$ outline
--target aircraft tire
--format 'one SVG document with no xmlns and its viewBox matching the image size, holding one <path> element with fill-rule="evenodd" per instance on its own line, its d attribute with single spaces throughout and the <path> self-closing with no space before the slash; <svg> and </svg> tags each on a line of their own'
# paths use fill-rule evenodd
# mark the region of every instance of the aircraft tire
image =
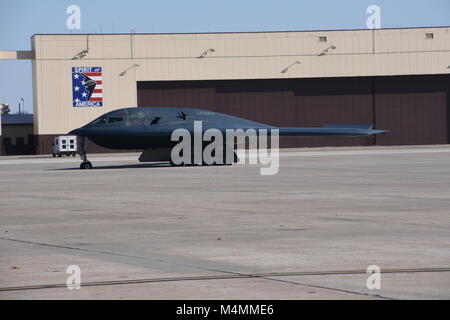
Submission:
<svg viewBox="0 0 450 320">
<path fill-rule="evenodd" d="M 80 169 L 92 169 L 93 167 L 91 162 L 87 161 L 88 162 L 84 162 L 80 164 Z"/>
</svg>

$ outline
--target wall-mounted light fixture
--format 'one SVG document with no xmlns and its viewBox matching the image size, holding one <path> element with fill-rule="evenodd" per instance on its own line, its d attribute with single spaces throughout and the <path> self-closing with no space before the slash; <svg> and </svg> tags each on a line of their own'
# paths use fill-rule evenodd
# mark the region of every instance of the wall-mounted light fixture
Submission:
<svg viewBox="0 0 450 320">
<path fill-rule="evenodd" d="M 205 58 L 208 53 L 211 52 L 211 53 L 215 52 L 215 49 L 211 48 L 209 48 L 209 49 L 205 51 L 199 56 L 197 57 L 200 58 Z"/>
<path fill-rule="evenodd" d="M 89 53 L 87 49 L 84 50 L 76 54 L 72 59 L 73 60 L 78 60 L 83 58 L 89 54 L 87 53 Z"/>
<path fill-rule="evenodd" d="M 318 56 L 323 56 L 327 54 L 330 49 L 332 50 L 336 49 L 336 46 L 332 45 L 330 46 L 325 49 L 320 53 L 319 52 Z"/>
<path fill-rule="evenodd" d="M 121 77 L 126 75 L 129 70 L 133 68 L 141 66 L 138 64 L 133 64 L 133 65 L 129 67 L 119 74 L 120 77 L 121 75 Z"/>
<path fill-rule="evenodd" d="M 291 64 L 281 71 L 281 73 L 287 73 L 291 67 L 297 64 L 301 64 L 301 62 L 299 61 L 295 61 L 295 62 Z"/>
</svg>

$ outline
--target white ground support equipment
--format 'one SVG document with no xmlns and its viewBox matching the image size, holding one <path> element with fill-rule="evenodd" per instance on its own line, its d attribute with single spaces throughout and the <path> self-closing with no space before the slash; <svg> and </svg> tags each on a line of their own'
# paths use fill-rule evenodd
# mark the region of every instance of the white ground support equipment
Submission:
<svg viewBox="0 0 450 320">
<path fill-rule="evenodd" d="M 52 145 L 52 151 L 53 157 L 57 157 L 56 156 L 60 157 L 63 155 L 71 156 L 71 154 L 74 158 L 77 152 L 77 136 L 59 136 L 54 138 L 54 142 Z"/>
</svg>

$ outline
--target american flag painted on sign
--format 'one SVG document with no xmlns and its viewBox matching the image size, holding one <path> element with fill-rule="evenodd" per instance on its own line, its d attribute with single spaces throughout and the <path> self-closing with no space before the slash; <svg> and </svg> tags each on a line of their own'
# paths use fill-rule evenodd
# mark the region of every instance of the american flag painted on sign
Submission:
<svg viewBox="0 0 450 320">
<path fill-rule="evenodd" d="M 73 107 L 103 107 L 102 79 L 102 67 L 72 67 L 72 81 L 73 103 Z"/>
</svg>

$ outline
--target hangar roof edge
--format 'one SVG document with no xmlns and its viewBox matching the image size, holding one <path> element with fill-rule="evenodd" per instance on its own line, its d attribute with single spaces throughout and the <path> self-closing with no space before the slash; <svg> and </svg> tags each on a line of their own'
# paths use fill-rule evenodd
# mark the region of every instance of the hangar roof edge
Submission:
<svg viewBox="0 0 450 320">
<path fill-rule="evenodd" d="M 201 32 L 175 32 L 171 33 L 167 32 L 157 33 L 158 32 L 152 33 L 146 32 L 138 33 L 140 32 L 134 33 L 42 33 L 34 34 L 30 37 L 38 36 L 42 36 L 49 35 L 56 36 L 60 35 L 63 36 L 67 36 L 74 35 L 72 36 L 89 35 L 182 35 L 205 34 L 235 34 L 276 33 L 283 33 L 316 32 L 326 32 L 365 31 L 369 32 L 373 30 L 377 31 L 390 30 L 405 30 L 428 29 L 435 29 L 442 28 L 440 29 L 450 28 L 450 26 L 428 26 L 426 27 L 398 27 L 375 29 L 359 28 L 361 29 L 335 29 L 313 30 L 282 30 L 260 31 L 235 31 Z"/>
<path fill-rule="evenodd" d="M 2 115 L 1 116 L 1 124 L 3 125 L 22 124 L 33 124 L 33 114 L 4 114 Z"/>
</svg>

